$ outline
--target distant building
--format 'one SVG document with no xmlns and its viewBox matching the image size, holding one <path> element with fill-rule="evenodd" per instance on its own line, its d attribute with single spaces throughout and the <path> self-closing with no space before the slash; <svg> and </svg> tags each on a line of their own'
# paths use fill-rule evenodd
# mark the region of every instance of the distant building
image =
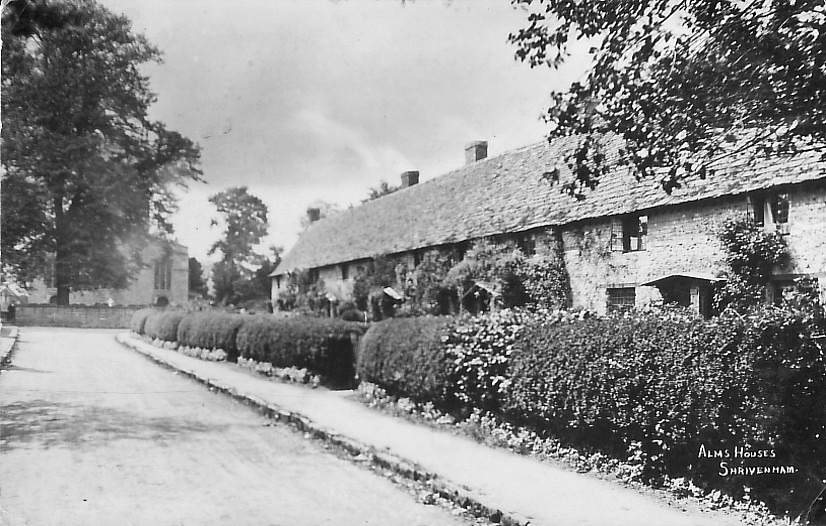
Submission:
<svg viewBox="0 0 826 526">
<path fill-rule="evenodd" d="M 142 253 L 142 259 L 145 265 L 124 289 L 100 289 L 89 291 L 71 291 L 70 296 L 70 304 L 101 305 L 183 305 L 189 300 L 189 268 L 187 247 L 176 243 L 171 243 L 166 251 L 160 243 L 149 245 Z M 57 291 L 51 279 L 36 279 L 29 288 L 29 303 L 54 303 Z"/>
<path fill-rule="evenodd" d="M 311 223 L 271 276 L 273 304 L 284 290 L 290 273 L 309 269 L 312 279 L 323 279 L 327 292 L 339 300 L 350 297 L 357 267 L 366 267 L 376 255 L 395 255 L 415 266 L 423 250 L 439 247 L 457 248 L 461 254 L 472 241 L 485 238 L 522 247 L 529 255 L 539 238 L 552 235 L 559 245 L 570 277 L 573 306 L 603 313 L 660 300 L 681 304 L 708 315 L 712 287 L 726 266 L 716 231 L 728 215 L 739 212 L 750 215 L 755 222 L 784 235 L 793 258 L 787 267 L 777 269 L 768 295 L 777 294 L 799 276 L 826 279 L 826 166 L 814 155 L 751 162 L 742 160 L 719 166 L 705 179 L 694 177 L 668 195 L 656 180 L 637 180 L 627 168 L 607 175 L 582 201 L 571 198 L 545 176 L 556 167 L 565 179 L 564 152 L 574 144 L 571 138 L 521 148 L 487 159 L 487 143 L 475 142 L 466 149 L 466 166 L 418 185 L 418 175 L 404 174 L 400 191 Z"/>
<path fill-rule="evenodd" d="M 28 293 L 23 289 L 15 284 L 5 283 L 0 283 L 0 311 L 4 313 L 8 313 L 10 305 L 18 305 L 28 303 Z"/>
</svg>

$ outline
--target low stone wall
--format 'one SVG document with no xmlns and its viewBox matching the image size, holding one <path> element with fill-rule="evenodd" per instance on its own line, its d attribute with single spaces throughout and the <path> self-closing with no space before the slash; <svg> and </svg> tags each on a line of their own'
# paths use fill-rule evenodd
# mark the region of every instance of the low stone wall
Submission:
<svg viewBox="0 0 826 526">
<path fill-rule="evenodd" d="M 129 328 L 132 314 L 143 307 L 139 306 L 92 307 L 79 305 L 69 306 L 41 305 L 18 305 L 16 309 L 16 324 L 20 326 L 46 326 L 92 328 L 107 328 L 120 329 Z"/>
</svg>

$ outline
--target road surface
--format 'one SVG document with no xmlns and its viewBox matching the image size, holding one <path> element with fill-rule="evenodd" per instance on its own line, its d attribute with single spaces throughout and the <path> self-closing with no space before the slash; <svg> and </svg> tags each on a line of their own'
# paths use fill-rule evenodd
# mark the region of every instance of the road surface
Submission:
<svg viewBox="0 0 826 526">
<path fill-rule="evenodd" d="M 161 367 L 114 341 L 115 332 L 83 329 L 21 328 L 19 346 L 8 369 L 0 373 L 0 525 L 84 525 L 265 525 L 469 524 L 443 508 L 419 504 L 410 492 L 371 472 L 338 457 L 289 428 L 273 424 L 246 407 Z"/>
</svg>

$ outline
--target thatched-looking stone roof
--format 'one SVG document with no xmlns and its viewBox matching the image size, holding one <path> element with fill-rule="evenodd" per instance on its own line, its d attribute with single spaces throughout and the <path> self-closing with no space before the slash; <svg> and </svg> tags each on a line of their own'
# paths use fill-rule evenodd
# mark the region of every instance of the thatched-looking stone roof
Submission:
<svg viewBox="0 0 826 526">
<path fill-rule="evenodd" d="M 539 227 L 558 226 L 588 219 L 617 215 L 677 204 L 743 193 L 783 185 L 817 180 L 826 182 L 826 167 L 814 154 L 772 160 L 740 161 L 720 166 L 705 179 L 693 178 L 670 194 L 664 192 L 658 180 L 637 181 L 627 168 L 622 168 L 606 177 L 582 200 L 577 200 L 561 192 L 560 186 L 552 184 L 542 175 L 557 167 L 563 182 L 570 175 L 563 159 L 564 149 L 573 147 L 575 137 L 549 143 L 545 141 L 472 163 L 444 175 L 404 189 L 312 223 L 281 262 L 273 275 L 281 275 L 297 269 L 312 268 L 485 237 L 498 234 L 519 232 Z"/>
</svg>

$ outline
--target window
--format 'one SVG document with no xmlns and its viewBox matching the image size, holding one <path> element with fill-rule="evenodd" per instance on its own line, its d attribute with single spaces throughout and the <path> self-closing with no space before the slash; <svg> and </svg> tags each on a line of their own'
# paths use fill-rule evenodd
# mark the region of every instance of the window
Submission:
<svg viewBox="0 0 826 526">
<path fill-rule="evenodd" d="M 787 192 L 780 192 L 772 194 L 754 194 L 749 196 L 749 210 L 755 224 L 761 226 L 772 226 L 781 234 L 789 234 L 790 196 Z"/>
<path fill-rule="evenodd" d="M 341 275 L 341 279 L 343 280 L 347 280 L 349 276 L 349 268 L 347 263 L 343 263 L 340 265 Z"/>
<path fill-rule="evenodd" d="M 749 196 L 750 205 L 750 209 L 754 223 L 759 226 L 763 226 L 765 222 L 765 197 L 760 195 Z"/>
<path fill-rule="evenodd" d="M 779 306 L 783 304 L 783 300 L 791 293 L 796 292 L 808 295 L 817 295 L 819 288 L 817 278 L 800 277 L 795 279 L 782 279 L 774 280 L 768 288 L 769 302 Z"/>
<path fill-rule="evenodd" d="M 172 263 L 170 259 L 166 258 L 166 259 L 157 260 L 154 264 L 154 288 L 157 290 L 171 290 L 171 277 Z"/>
<path fill-rule="evenodd" d="M 320 277 L 320 272 L 318 268 L 311 268 L 309 272 L 310 284 L 314 284 L 318 282 Z"/>
<path fill-rule="evenodd" d="M 622 217 L 620 224 L 622 235 L 622 251 L 627 252 L 640 251 L 645 250 L 646 246 L 645 241 L 648 231 L 648 219 L 647 215 L 635 214 L 631 214 Z"/>
<path fill-rule="evenodd" d="M 770 202 L 772 215 L 777 231 L 782 234 L 788 234 L 789 232 L 788 228 L 790 205 L 790 201 L 789 194 L 784 192 L 773 195 Z"/>
<path fill-rule="evenodd" d="M 633 287 L 624 287 L 622 288 L 608 288 L 608 302 L 607 304 L 609 313 L 616 312 L 624 312 L 633 309 L 636 301 L 635 288 Z"/>
</svg>

